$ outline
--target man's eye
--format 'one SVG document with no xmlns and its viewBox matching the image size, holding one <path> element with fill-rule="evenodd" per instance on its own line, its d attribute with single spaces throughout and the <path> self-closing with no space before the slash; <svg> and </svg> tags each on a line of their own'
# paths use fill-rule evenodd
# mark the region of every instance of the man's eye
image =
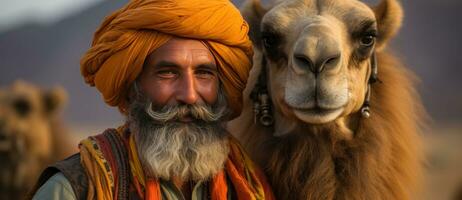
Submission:
<svg viewBox="0 0 462 200">
<path fill-rule="evenodd" d="M 194 73 L 200 77 L 208 78 L 209 77 L 214 77 L 215 75 L 215 73 L 211 71 L 207 70 L 198 70 Z"/>
<path fill-rule="evenodd" d="M 157 75 L 161 77 L 162 78 L 172 78 L 176 76 L 176 73 L 174 71 L 168 70 L 159 70 L 161 71 L 157 71 L 156 74 Z"/>
</svg>

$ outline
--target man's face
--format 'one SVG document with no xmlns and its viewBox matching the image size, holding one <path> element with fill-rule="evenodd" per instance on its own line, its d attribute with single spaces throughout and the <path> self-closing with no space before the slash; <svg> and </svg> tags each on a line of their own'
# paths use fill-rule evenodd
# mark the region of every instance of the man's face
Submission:
<svg viewBox="0 0 462 200">
<path fill-rule="evenodd" d="M 186 180 L 207 180 L 221 170 L 228 156 L 229 151 L 227 133 L 223 128 L 222 123 L 227 112 L 226 100 L 223 91 L 219 92 L 218 73 L 214 58 L 204 44 L 196 40 L 174 38 L 159 48 L 148 57 L 138 83 L 131 89 L 135 92 L 131 102 L 128 117 L 131 131 L 135 134 L 135 140 L 142 165 L 146 176 L 161 178 L 168 180 L 174 177 Z"/>
<path fill-rule="evenodd" d="M 139 80 L 141 91 L 152 101 L 154 108 L 159 108 L 168 105 L 183 105 L 203 104 L 212 105 L 217 101 L 218 85 L 219 85 L 217 68 L 215 60 L 208 48 L 201 42 L 197 40 L 178 38 L 173 38 L 149 55 L 147 59 Z M 188 119 L 179 119 L 183 121 Z"/>
</svg>

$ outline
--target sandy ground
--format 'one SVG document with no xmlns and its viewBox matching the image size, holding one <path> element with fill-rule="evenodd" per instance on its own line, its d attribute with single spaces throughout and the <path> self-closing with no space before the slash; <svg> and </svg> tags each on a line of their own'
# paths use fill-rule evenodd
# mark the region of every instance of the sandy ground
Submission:
<svg viewBox="0 0 462 200">
<path fill-rule="evenodd" d="M 417 195 L 419 200 L 455 200 L 454 197 L 457 188 L 462 188 L 462 124 L 458 125 L 440 125 L 430 129 L 422 136 L 426 161 L 425 166 L 425 174 L 424 181 L 422 185 L 422 191 Z M 76 142 L 90 135 L 100 133 L 108 127 L 115 127 L 118 125 L 115 124 L 111 125 L 105 125 L 93 126 L 82 128 L 71 128 L 75 134 L 75 138 L 72 139 Z"/>
</svg>

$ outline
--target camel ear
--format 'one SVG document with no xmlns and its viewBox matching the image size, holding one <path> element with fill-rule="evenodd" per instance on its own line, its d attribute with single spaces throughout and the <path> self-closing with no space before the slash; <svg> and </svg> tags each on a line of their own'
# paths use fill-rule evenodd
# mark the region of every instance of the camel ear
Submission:
<svg viewBox="0 0 462 200">
<path fill-rule="evenodd" d="M 248 23 L 250 28 L 249 32 L 249 36 L 253 43 L 255 47 L 261 50 L 262 45 L 261 38 L 261 33 L 260 26 L 262 19 L 264 15 L 267 11 L 263 6 L 260 0 L 246 0 L 248 1 L 244 2 L 240 9 L 241 12 L 244 18 L 247 22 Z"/>
<path fill-rule="evenodd" d="M 58 113 L 58 111 L 62 109 L 67 102 L 67 93 L 64 88 L 58 86 L 44 92 L 43 97 L 44 111 L 45 109 L 46 114 L 51 115 L 49 116 L 54 115 Z"/>
<path fill-rule="evenodd" d="M 373 9 L 377 20 L 378 30 L 378 34 L 376 48 L 377 51 L 380 51 L 385 48 L 388 41 L 396 35 L 400 28 L 402 23 L 403 14 L 403 10 L 398 0 L 382 0 L 380 4 Z"/>
</svg>

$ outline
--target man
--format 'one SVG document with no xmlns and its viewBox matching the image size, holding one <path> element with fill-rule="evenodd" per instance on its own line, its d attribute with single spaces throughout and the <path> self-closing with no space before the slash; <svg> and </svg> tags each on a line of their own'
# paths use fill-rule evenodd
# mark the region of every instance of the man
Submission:
<svg viewBox="0 0 462 200">
<path fill-rule="evenodd" d="M 87 83 L 97 88 L 102 94 L 106 103 L 117 108 L 127 116 L 126 124 L 116 129 L 108 129 L 102 134 L 90 137 L 80 143 L 80 153 L 60 162 L 45 170 L 37 185 L 34 199 L 273 199 L 272 194 L 261 172 L 251 162 L 237 143 L 223 127 L 223 123 L 239 115 L 242 105 L 242 92 L 251 66 L 252 48 L 247 35 L 248 27 L 236 8 L 227 0 L 133 0 L 123 8 L 107 17 L 95 35 L 92 47 L 84 56 L 81 63 L 81 71 Z"/>
</svg>

